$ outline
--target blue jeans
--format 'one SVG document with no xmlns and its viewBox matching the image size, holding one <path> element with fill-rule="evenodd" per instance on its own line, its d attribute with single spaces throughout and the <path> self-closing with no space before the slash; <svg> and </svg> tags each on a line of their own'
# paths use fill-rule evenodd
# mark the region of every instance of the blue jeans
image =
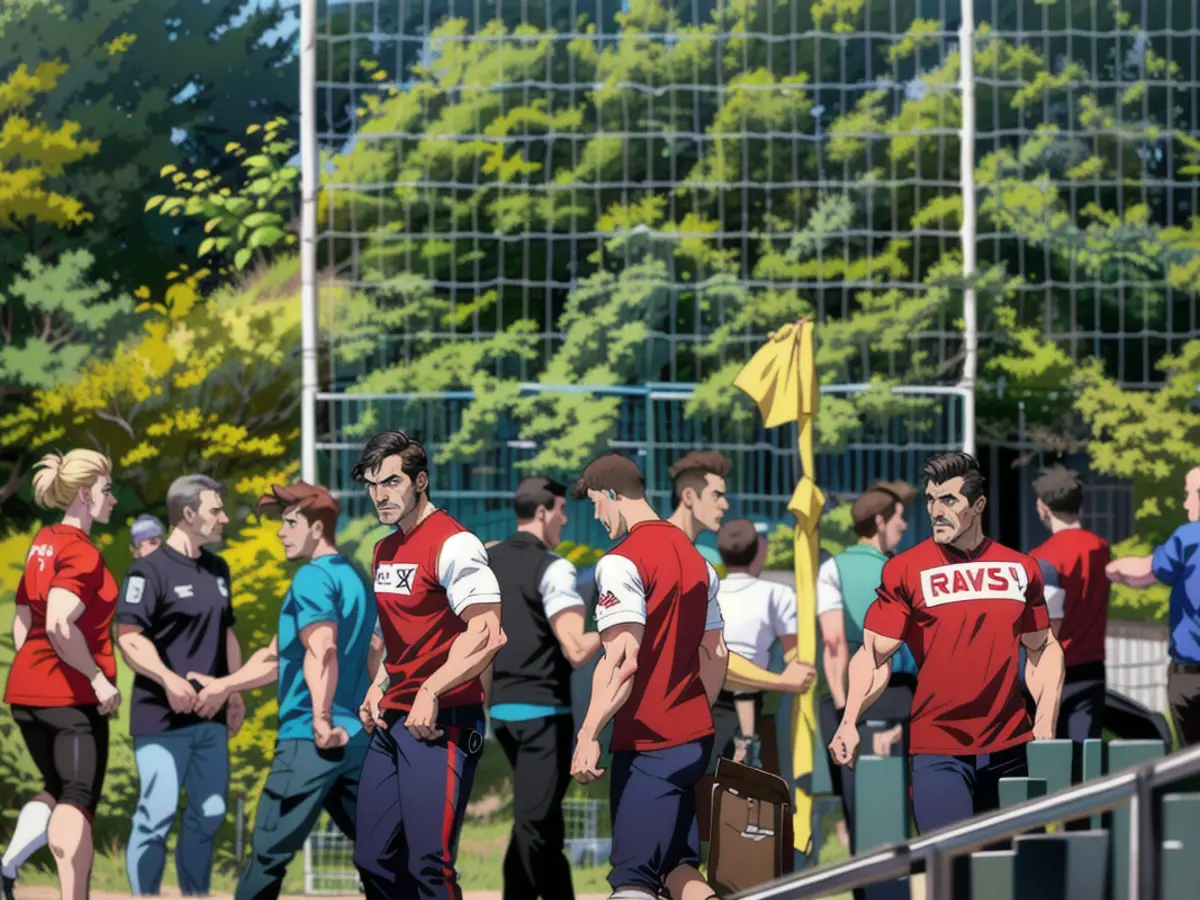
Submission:
<svg viewBox="0 0 1200 900">
<path fill-rule="evenodd" d="M 700 841 L 696 807 L 696 784 L 705 773 L 713 751 L 714 737 L 710 736 L 689 743 L 653 751 L 621 751 L 613 754 L 610 776 L 610 810 L 613 836 L 609 882 L 614 889 L 638 887 L 657 893 L 665 887 L 666 878 L 679 865 L 700 866 Z"/>
<path fill-rule="evenodd" d="M 140 788 L 126 855 L 126 866 L 132 892 L 136 895 L 158 895 L 165 867 L 167 836 L 178 808 L 181 789 L 186 790 L 188 799 L 176 848 L 176 866 L 180 892 L 186 896 L 201 896 L 209 894 L 214 835 L 225 820 L 229 774 L 228 731 L 224 724 L 205 722 L 157 735 L 134 737 L 134 745 Z"/>
<path fill-rule="evenodd" d="M 999 808 L 998 784 L 1001 778 L 1026 777 L 1028 773 L 1025 743 L 995 753 L 972 756 L 920 754 L 911 756 L 911 781 L 913 814 L 919 834 L 924 835 Z"/>
</svg>

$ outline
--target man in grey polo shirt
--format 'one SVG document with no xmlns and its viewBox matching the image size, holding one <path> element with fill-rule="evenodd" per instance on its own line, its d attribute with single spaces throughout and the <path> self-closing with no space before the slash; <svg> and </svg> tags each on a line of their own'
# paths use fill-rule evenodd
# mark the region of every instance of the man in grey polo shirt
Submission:
<svg viewBox="0 0 1200 900">
<path fill-rule="evenodd" d="M 166 860 L 167 835 L 177 809 L 181 790 L 186 790 L 188 800 L 177 845 L 176 864 L 179 886 L 184 896 L 203 896 L 209 893 L 214 836 L 225 819 L 229 774 L 228 737 L 239 729 L 246 710 L 239 694 L 230 695 L 226 705 L 208 719 L 195 712 L 199 685 L 189 680 L 189 673 L 220 679 L 241 666 L 241 653 L 233 628 L 234 620 L 229 566 L 205 547 L 219 542 L 227 519 L 221 496 L 222 484 L 202 474 L 178 478 L 168 489 L 167 506 L 172 531 L 161 547 L 133 563 L 124 582 L 118 604 L 119 648 L 135 674 L 129 718 L 141 788 L 126 852 L 127 872 L 134 895 L 158 895 Z"/>
</svg>

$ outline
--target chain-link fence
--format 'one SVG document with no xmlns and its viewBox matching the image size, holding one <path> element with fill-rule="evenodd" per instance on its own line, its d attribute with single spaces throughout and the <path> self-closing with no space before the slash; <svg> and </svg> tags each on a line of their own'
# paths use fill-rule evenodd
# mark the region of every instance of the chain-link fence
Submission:
<svg viewBox="0 0 1200 900">
<path fill-rule="evenodd" d="M 869 0 L 865 3 L 716 0 L 327 0 L 320 8 L 316 46 L 320 177 L 321 328 L 323 341 L 322 476 L 344 481 L 345 453 L 384 420 L 426 433 L 441 446 L 438 490 L 463 493 L 485 528 L 490 501 L 512 489 L 513 465 L 566 470 L 592 449 L 738 444 L 753 480 L 784 485 L 783 444 L 749 426 L 731 375 L 775 327 L 801 314 L 817 319 L 821 378 L 831 384 L 953 385 L 963 369 L 963 287 L 976 287 L 981 353 L 981 444 L 1016 440 L 1015 415 L 1003 399 L 1022 373 L 987 362 L 1029 333 L 1054 341 L 1078 364 L 1094 357 L 1123 386 L 1150 387 L 1162 380 L 1154 364 L 1200 330 L 1190 260 L 1197 189 L 1200 12 L 1185 0 L 981 1 L 973 5 L 974 126 L 966 152 L 975 162 L 976 229 L 963 233 L 960 5 L 932 0 Z M 846 418 L 911 414 L 907 406 L 879 409 L 872 391 L 828 413 L 828 455 L 846 476 L 833 490 L 861 490 L 882 468 L 857 465 L 846 444 L 864 445 Z M 1071 427 L 1054 387 L 1034 381 L 1020 386 L 1029 399 L 1032 441 L 1045 447 L 1046 430 Z M 692 392 L 682 416 L 643 411 L 644 395 L 615 397 L 614 390 L 661 382 Z M 909 435 L 913 451 L 955 443 L 955 436 Z M 1104 514 L 1120 533 L 1123 501 L 1116 487 Z M 978 251 L 974 276 L 963 279 L 963 240 Z M 411 401 L 417 393 L 443 412 L 439 424 Z M 561 386 L 602 388 L 582 397 L 546 391 Z M 887 450 L 888 438 L 872 437 L 870 452 Z M 541 385 L 535 403 L 521 384 Z"/>
</svg>

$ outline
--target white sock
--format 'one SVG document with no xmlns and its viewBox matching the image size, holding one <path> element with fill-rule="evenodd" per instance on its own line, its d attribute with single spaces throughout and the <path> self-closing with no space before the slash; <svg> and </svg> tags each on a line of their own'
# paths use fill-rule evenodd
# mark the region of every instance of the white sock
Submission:
<svg viewBox="0 0 1200 900">
<path fill-rule="evenodd" d="M 31 801 L 22 808 L 11 840 L 0 861 L 0 869 L 5 877 L 15 879 L 19 868 L 28 860 L 31 855 L 47 843 L 47 830 L 52 811 L 50 807 L 40 801 Z"/>
</svg>

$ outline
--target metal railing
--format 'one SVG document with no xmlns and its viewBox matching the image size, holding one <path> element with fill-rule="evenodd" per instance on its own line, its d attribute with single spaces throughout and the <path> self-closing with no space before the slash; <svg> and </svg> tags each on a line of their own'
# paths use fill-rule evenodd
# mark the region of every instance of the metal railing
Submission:
<svg viewBox="0 0 1200 900">
<path fill-rule="evenodd" d="M 1155 792 L 1179 780 L 1200 775 L 1200 747 L 1192 747 L 1169 756 L 922 836 L 908 842 L 866 853 L 842 863 L 783 878 L 737 895 L 731 900 L 801 900 L 825 897 L 924 871 L 926 878 L 926 895 L 929 900 L 953 900 L 953 860 L 966 855 L 993 843 L 1016 837 L 1038 828 L 1111 810 L 1130 801 L 1130 873 L 1129 900 L 1156 900 L 1160 862 L 1158 853 L 1159 817 Z"/>
</svg>

